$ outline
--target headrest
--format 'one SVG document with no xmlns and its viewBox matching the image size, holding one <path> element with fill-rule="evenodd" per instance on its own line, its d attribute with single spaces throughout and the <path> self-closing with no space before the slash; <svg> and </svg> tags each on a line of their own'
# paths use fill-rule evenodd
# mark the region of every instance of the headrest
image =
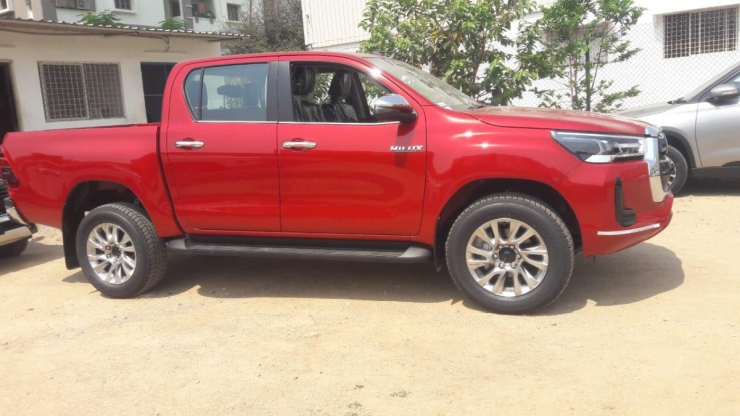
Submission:
<svg viewBox="0 0 740 416">
<path fill-rule="evenodd" d="M 329 90 L 329 96 L 334 100 L 347 98 L 351 94 L 352 80 L 352 75 L 344 71 L 338 71 L 334 76 L 331 83 Z"/>
<path fill-rule="evenodd" d="M 242 86 L 238 85 L 224 85 L 217 88 L 217 94 L 231 98 L 242 98 L 244 95 L 244 90 Z"/>
<path fill-rule="evenodd" d="M 294 69 L 292 76 L 292 86 L 294 95 L 308 95 L 314 92 L 316 76 L 316 69 L 312 67 L 299 66 Z"/>
<path fill-rule="evenodd" d="M 253 84 L 250 83 L 243 85 L 243 96 L 244 106 L 255 107 L 259 105 L 259 98 L 258 91 L 257 87 Z"/>
</svg>

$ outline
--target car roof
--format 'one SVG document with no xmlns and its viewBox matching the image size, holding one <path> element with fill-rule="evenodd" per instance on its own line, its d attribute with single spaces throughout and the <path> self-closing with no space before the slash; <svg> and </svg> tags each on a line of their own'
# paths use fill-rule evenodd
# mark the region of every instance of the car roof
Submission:
<svg viewBox="0 0 740 416">
<path fill-rule="evenodd" d="M 338 57 L 351 58 L 356 60 L 374 57 L 379 57 L 379 55 L 364 53 L 351 53 L 341 52 L 319 51 L 294 51 L 290 52 L 273 52 L 265 53 L 245 54 L 218 56 L 186 61 L 188 63 L 205 63 L 222 62 L 234 59 L 238 59 L 246 57 L 253 58 L 278 58 L 284 56 L 295 56 L 318 57 Z"/>
</svg>

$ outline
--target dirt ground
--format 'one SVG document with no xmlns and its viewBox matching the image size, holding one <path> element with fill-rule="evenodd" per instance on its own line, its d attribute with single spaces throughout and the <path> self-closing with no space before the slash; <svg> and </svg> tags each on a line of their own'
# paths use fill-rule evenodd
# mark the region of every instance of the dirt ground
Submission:
<svg viewBox="0 0 740 416">
<path fill-rule="evenodd" d="M 534 316 L 501 316 L 482 312 L 461 297 L 447 275 L 423 266 L 183 257 L 172 258 L 166 280 L 154 291 L 132 301 L 102 298 L 78 271 L 65 270 L 59 233 L 44 228 L 21 257 L 0 261 L 0 415 L 198 414 L 287 415 L 609 414 L 680 415 L 699 414 L 740 415 L 740 267 L 740 179 L 724 180 L 694 178 L 675 205 L 673 224 L 662 235 L 622 253 L 578 262 L 570 287 L 554 305 Z"/>
</svg>

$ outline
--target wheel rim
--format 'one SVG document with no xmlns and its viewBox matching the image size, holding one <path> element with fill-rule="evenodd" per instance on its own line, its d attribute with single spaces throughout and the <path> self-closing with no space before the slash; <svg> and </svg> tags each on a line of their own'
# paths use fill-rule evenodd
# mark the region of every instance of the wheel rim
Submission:
<svg viewBox="0 0 740 416">
<path fill-rule="evenodd" d="M 109 223 L 104 223 L 95 227 L 89 234 L 87 242 L 87 258 L 96 276 L 104 282 L 117 285 L 127 282 L 133 275 L 136 269 L 136 250 L 133 242 L 128 234 L 119 226 Z"/>
<path fill-rule="evenodd" d="M 668 176 L 667 187 L 671 188 L 677 176 L 677 169 L 676 165 L 672 159 L 668 157 L 666 157 L 666 158 L 669 163 L 669 167 L 667 171 Z"/>
<path fill-rule="evenodd" d="M 541 283 L 545 276 L 548 268 L 548 251 L 544 241 L 538 232 L 530 225 L 518 220 L 507 218 L 502 218 L 485 223 L 475 230 L 468 242 L 466 253 L 466 259 L 468 267 L 472 276 L 481 287 L 495 295 L 509 298 L 521 296 L 533 290 Z"/>
</svg>

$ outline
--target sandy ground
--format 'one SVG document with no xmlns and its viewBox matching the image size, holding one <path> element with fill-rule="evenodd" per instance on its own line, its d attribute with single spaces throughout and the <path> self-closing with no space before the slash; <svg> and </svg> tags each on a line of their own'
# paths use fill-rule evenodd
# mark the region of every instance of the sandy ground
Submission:
<svg viewBox="0 0 740 416">
<path fill-rule="evenodd" d="M 740 180 L 694 179 L 675 205 L 674 223 L 663 234 L 628 251 L 596 259 L 580 259 L 569 288 L 556 304 L 534 316 L 516 317 L 484 313 L 459 295 L 446 273 L 436 273 L 431 266 L 414 266 L 183 257 L 172 258 L 166 280 L 153 292 L 132 301 L 105 299 L 89 285 L 79 271 L 65 270 L 59 234 L 46 228 L 36 237 L 24 256 L 0 261 L 0 415 L 198 414 L 295 415 L 600 414 L 688 415 L 693 414 L 740 415 L 740 270 L 737 266 L 740 255 Z"/>
</svg>

